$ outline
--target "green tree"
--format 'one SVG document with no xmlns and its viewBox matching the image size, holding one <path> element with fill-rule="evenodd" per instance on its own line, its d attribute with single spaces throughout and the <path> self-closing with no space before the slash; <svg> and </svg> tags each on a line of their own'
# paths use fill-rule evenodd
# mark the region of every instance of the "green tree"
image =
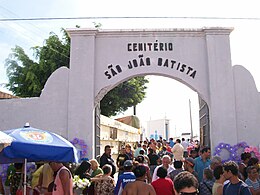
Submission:
<svg viewBox="0 0 260 195">
<path fill-rule="evenodd" d="M 63 35 L 61 39 L 55 33 L 50 33 L 49 38 L 45 40 L 45 44 L 41 47 L 37 46 L 32 48 L 35 60 L 30 59 L 21 47 L 17 46 L 11 50 L 13 51 L 6 60 L 5 64 L 7 68 L 7 75 L 9 79 L 9 83 L 5 86 L 16 95 L 22 97 L 36 97 L 40 96 L 42 90 L 48 78 L 54 71 L 62 66 L 65 66 L 69 68 L 70 50 L 70 39 L 66 31 L 62 28 Z M 141 102 L 145 96 L 146 83 L 149 81 L 143 77 L 136 77 L 122 83 L 109 92 L 102 100 L 100 104 L 101 106 L 101 113 L 107 116 L 113 116 L 124 111 L 129 107 L 134 106 Z"/>
<path fill-rule="evenodd" d="M 41 94 L 41 90 L 42 90 L 49 76 L 57 69 L 62 66 L 69 67 L 70 41 L 69 37 L 65 30 L 62 30 L 63 34 L 62 41 L 55 33 L 50 33 L 49 38 L 45 42 L 44 46 L 42 47 L 37 46 L 32 48 L 35 57 L 35 61 L 29 58 L 28 56 L 20 46 L 16 46 L 16 47 L 12 49 L 12 52 L 6 60 L 5 65 L 7 68 L 7 75 L 9 79 L 9 82 L 6 87 L 16 95 L 22 97 L 37 97 Z"/>
<path fill-rule="evenodd" d="M 149 81 L 143 77 L 135 77 L 118 85 L 117 87 L 110 91 L 106 95 L 101 101 L 100 105 L 101 107 L 101 113 L 107 116 L 113 116 L 120 112 L 126 111 L 129 107 L 134 106 L 135 106 L 142 101 L 145 97 L 145 89 L 147 88 L 145 84 Z"/>
</svg>

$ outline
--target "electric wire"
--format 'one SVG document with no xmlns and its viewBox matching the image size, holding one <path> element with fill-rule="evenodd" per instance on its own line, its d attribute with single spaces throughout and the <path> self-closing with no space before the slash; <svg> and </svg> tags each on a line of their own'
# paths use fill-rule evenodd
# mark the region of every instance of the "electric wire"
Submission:
<svg viewBox="0 0 260 195">
<path fill-rule="evenodd" d="M 182 16 L 145 16 L 147 17 L 141 16 L 142 17 L 123 16 L 109 17 L 107 16 L 95 17 L 47 17 L 26 18 L 21 18 L 11 11 L 6 8 L 2 6 L 0 6 L 3 9 L 7 11 L 12 14 L 16 18 L 0 18 L 0 22 L 13 22 L 15 23 L 21 21 L 42 21 L 63 20 L 83 20 L 108 19 L 181 19 L 210 20 L 256 20 L 256 21 L 260 20 L 260 18 L 256 17 L 206 17 L 200 16 L 196 17 Z M 43 30 L 36 26 L 31 23 L 26 23 L 31 25 L 37 29 L 39 29 L 40 33 L 31 32 L 34 34 L 39 37 L 43 37 L 41 35 Z M 69 59 L 69 57 L 61 53 L 55 49 L 51 47 L 50 48 L 50 49 L 64 56 Z M 28 36 L 22 33 L 23 37 L 26 37 L 28 40 Z M 27 29 L 20 24 L 17 24 L 21 27 L 25 29 Z M 34 42 L 36 41 L 30 37 L 29 38 Z M 16 28 L 9 25 L 7 25 L 14 29 Z M 44 40 L 47 38 L 43 38 Z"/>
<path fill-rule="evenodd" d="M 0 21 L 4 22 L 23 21 L 35 21 L 54 20 L 77 20 L 102 19 L 191 19 L 210 20 L 260 20 L 260 18 L 256 17 L 207 17 L 199 16 L 195 17 L 185 16 L 168 16 L 170 17 L 164 16 L 148 16 L 144 17 L 144 16 L 139 17 L 135 17 L 129 16 L 130 17 L 125 16 L 111 17 L 102 16 L 100 17 L 46 17 L 26 18 L 0 18 Z"/>
<path fill-rule="evenodd" d="M 28 24 L 32 26 L 34 28 L 30 28 L 30 32 L 35 35 L 39 37 L 44 40 L 45 43 L 46 38 L 42 36 L 42 29 L 41 29 L 35 25 L 29 22 L 25 23 Z M 8 9 L 2 6 L 0 6 L 0 8 L 1 8 L 7 12 L 11 15 L 12 15 L 19 18 L 19 16 Z M 33 42 L 38 44 L 38 42 L 34 39 L 30 37 L 32 36 L 28 36 L 22 32 L 22 34 L 20 31 L 20 33 L 24 38 L 29 39 Z M 50 46 L 49 48 L 53 51 L 63 56 L 68 59 L 70 59 L 69 57 Z M 14 25 L 18 25 L 19 27 L 24 29 L 26 30 L 28 29 L 24 26 L 20 24 L 14 23 Z M 14 26 L 13 28 L 13 26 L 6 24 L 13 29 L 15 30 L 13 31 L 17 31 L 16 27 Z M 37 29 L 38 31 L 39 32 L 34 31 L 33 33 L 32 29 Z M 27 45 L 29 44 L 27 43 L 26 43 Z"/>
</svg>

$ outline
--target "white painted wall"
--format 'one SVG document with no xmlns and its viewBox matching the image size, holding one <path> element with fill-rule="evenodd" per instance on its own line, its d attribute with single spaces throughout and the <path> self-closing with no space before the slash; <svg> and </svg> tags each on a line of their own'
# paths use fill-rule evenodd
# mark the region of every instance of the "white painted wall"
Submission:
<svg viewBox="0 0 260 195">
<path fill-rule="evenodd" d="M 207 103 L 209 107 L 211 136 L 213 149 L 221 141 L 232 145 L 242 141 L 258 146 L 260 119 L 260 99 L 253 78 L 247 70 L 240 66 L 232 67 L 229 40 L 229 35 L 232 29 L 226 28 L 207 28 L 203 29 L 192 29 L 112 30 L 74 29 L 68 30 L 71 37 L 71 54 L 70 69 L 60 67 L 49 79 L 40 98 L 32 98 L 5 100 L 0 101 L 1 114 L 0 119 L 0 130 L 22 127 L 25 122 L 30 122 L 32 126 L 54 131 L 69 139 L 78 138 L 84 139 L 88 146 L 88 158 L 94 157 L 94 107 L 106 93 L 121 82 L 136 76 L 152 74 L 164 76 L 175 79 L 195 90 Z M 174 45 L 173 51 L 128 51 L 128 43 L 170 43 Z M 190 75 L 170 67 L 158 66 L 158 58 L 162 58 L 164 62 L 169 59 L 191 67 L 197 71 L 194 79 Z M 151 62 L 150 66 L 140 66 L 130 69 L 127 64 L 135 60 L 140 61 L 141 55 L 143 59 L 149 58 Z M 121 72 L 109 79 L 104 73 L 110 70 L 110 64 L 114 69 L 119 64 Z"/>
<path fill-rule="evenodd" d="M 4 130 L 23 127 L 26 122 L 29 122 L 31 126 L 36 128 L 48 130 L 55 132 L 67 138 L 68 138 L 68 130 L 67 126 L 68 116 L 68 81 L 69 69 L 62 67 L 53 73 L 48 80 L 42 93 L 40 97 L 32 98 L 12 99 L 0 100 L 0 108 L 1 112 L 0 119 L 0 130 Z"/>
<path fill-rule="evenodd" d="M 156 140 L 158 140 L 161 135 L 163 139 L 166 139 L 166 124 L 168 124 L 168 138 L 170 138 L 170 131 L 169 126 L 170 128 L 169 121 L 168 119 L 156 119 L 158 120 L 153 120 L 147 121 L 147 127 L 148 135 L 148 139 L 152 138 L 151 137 L 152 134 L 154 139 L 155 137 L 156 132 L 154 131 L 157 131 L 157 136 L 158 136 Z"/>
<path fill-rule="evenodd" d="M 253 78 L 249 71 L 242 66 L 237 65 L 233 67 L 236 95 L 235 101 L 236 103 L 236 113 L 237 123 L 238 141 L 240 142 L 245 140 L 249 140 L 248 144 L 252 143 L 254 146 L 258 147 L 259 143 L 260 143 L 259 139 L 260 131 L 259 132 L 260 124 L 260 93 L 257 91 L 255 83 Z"/>
</svg>

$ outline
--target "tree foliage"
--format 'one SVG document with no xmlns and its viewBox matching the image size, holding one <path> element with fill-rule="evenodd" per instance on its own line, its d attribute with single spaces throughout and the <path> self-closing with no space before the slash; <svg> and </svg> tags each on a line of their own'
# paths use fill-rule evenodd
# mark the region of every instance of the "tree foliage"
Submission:
<svg viewBox="0 0 260 195">
<path fill-rule="evenodd" d="M 35 60 L 30 59 L 28 56 L 20 46 L 16 46 L 16 47 L 12 49 L 12 52 L 6 60 L 5 65 L 7 68 L 7 75 L 9 79 L 9 82 L 6 87 L 16 95 L 22 97 L 38 97 L 41 93 L 41 91 L 50 75 L 57 69 L 62 66 L 69 67 L 70 41 L 67 34 L 63 29 L 63 37 L 61 41 L 55 33 L 51 33 L 49 37 L 45 42 L 44 46 L 42 47 L 37 46 L 32 48 L 34 54 Z"/>
<path fill-rule="evenodd" d="M 117 87 L 110 91 L 108 93 L 101 101 L 101 113 L 107 116 L 113 116 L 120 112 L 126 111 L 129 107 L 134 106 L 135 106 L 142 101 L 145 97 L 145 93 L 146 85 L 144 84 L 148 83 L 148 80 L 143 77 L 135 77 L 118 85 Z"/>
<path fill-rule="evenodd" d="M 61 39 L 55 33 L 50 33 L 49 38 L 45 40 L 45 44 L 41 47 L 37 46 L 32 48 L 34 56 L 34 60 L 27 55 L 22 47 L 16 46 L 12 50 L 12 52 L 6 60 L 5 64 L 7 69 L 7 75 L 9 79 L 9 83 L 5 86 L 16 95 L 22 97 L 36 97 L 40 96 L 42 90 L 48 78 L 54 71 L 62 66 L 65 66 L 69 68 L 70 50 L 70 38 L 64 29 L 62 29 L 63 35 Z M 134 106 L 141 102 L 145 96 L 146 83 L 149 81 L 143 77 L 136 77 L 122 83 L 109 92 L 102 100 L 100 104 L 101 106 L 101 113 L 107 116 L 112 116 L 124 111 L 129 107 Z"/>
</svg>

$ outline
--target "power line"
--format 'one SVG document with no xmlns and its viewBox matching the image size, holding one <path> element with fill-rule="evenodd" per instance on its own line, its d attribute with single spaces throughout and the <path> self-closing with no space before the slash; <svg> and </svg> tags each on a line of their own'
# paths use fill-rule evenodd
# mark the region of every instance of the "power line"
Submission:
<svg viewBox="0 0 260 195">
<path fill-rule="evenodd" d="M 32 28 L 30 28 L 30 32 L 32 32 L 32 34 L 36 34 L 34 35 L 40 37 L 43 39 L 46 39 L 42 37 L 44 36 L 41 36 L 42 31 L 43 30 L 31 23 L 26 23 L 32 26 L 33 28 L 38 30 L 38 32 L 34 32 L 33 33 Z M 20 34 L 27 39 L 29 39 L 33 42 L 37 43 L 38 45 L 38 42 L 34 39 L 29 36 L 28 36 L 23 32 L 20 31 Z M 2 6 L 0 6 L 0 8 L 4 9 L 7 12 L 12 15 L 16 17 L 20 17 L 8 9 Z M 69 59 L 70 59 L 69 57 L 62 53 L 50 46 L 50 49 L 55 52 Z M 25 25 L 19 24 L 14 24 L 20 26 L 22 28 L 27 30 Z M 12 28 L 16 31 L 17 29 L 9 25 Z"/>
<path fill-rule="evenodd" d="M 193 19 L 212 20 L 260 20 L 260 18 L 255 18 L 257 17 L 252 18 L 248 17 L 184 17 L 180 16 L 180 17 L 175 16 L 165 17 L 166 16 L 158 17 L 154 16 L 140 17 L 127 17 L 121 16 L 123 17 L 47 17 L 29 18 L 4 18 L 0 19 L 0 22 L 21 21 L 37 21 L 56 20 L 80 20 L 99 19 Z"/>
</svg>

